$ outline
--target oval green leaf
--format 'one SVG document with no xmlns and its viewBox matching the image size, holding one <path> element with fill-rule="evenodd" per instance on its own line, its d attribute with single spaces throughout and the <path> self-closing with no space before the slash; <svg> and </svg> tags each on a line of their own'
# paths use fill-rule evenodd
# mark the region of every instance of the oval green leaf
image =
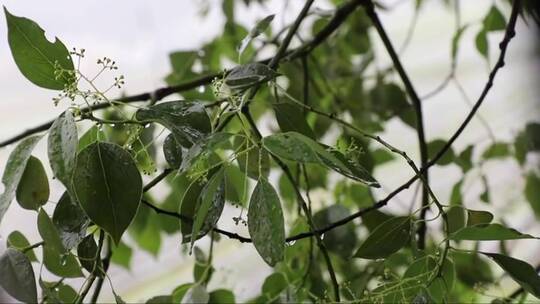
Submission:
<svg viewBox="0 0 540 304">
<path fill-rule="evenodd" d="M 62 90 L 65 86 L 74 82 L 73 74 L 66 72 L 74 70 L 72 59 L 66 47 L 57 37 L 53 44 L 46 38 L 44 30 L 35 22 L 27 18 L 14 16 L 4 7 L 5 14 L 8 28 L 8 40 L 12 55 L 19 69 L 24 76 L 33 83 L 41 87 L 56 90 Z"/>
<path fill-rule="evenodd" d="M 17 201 L 22 208 L 30 210 L 37 210 L 48 201 L 50 193 L 47 175 L 41 162 L 38 158 L 31 156 L 28 160 L 23 174 L 16 190 L 16 197 Z"/>
<path fill-rule="evenodd" d="M 142 180 L 135 163 L 129 153 L 116 144 L 97 142 L 90 145 L 79 154 L 73 179 L 74 192 L 82 208 L 91 220 L 110 234 L 117 245 L 123 233 L 129 225 L 136 213 L 141 200 L 142 192 Z"/>
<path fill-rule="evenodd" d="M 248 229 L 253 241 L 254 246 L 262 258 L 268 265 L 273 266 L 278 262 L 283 260 L 284 256 L 285 237 L 284 220 L 281 206 L 279 198 L 275 190 L 269 182 L 265 179 L 261 178 L 254 189 L 250 200 L 248 212 Z"/>
<path fill-rule="evenodd" d="M 31 263 L 25 254 L 13 248 L 8 248 L 0 258 L 0 286 L 10 295 L 19 301 L 27 303 L 37 303 L 37 293 L 35 277 Z"/>
<path fill-rule="evenodd" d="M 536 238 L 528 234 L 523 234 L 518 231 L 514 229 L 509 228 L 497 223 L 492 224 L 483 224 L 472 226 L 465 227 L 454 232 L 449 235 L 449 239 L 454 240 L 473 240 L 480 241 L 501 240 L 524 239 Z"/>
<path fill-rule="evenodd" d="M 7 246 L 10 247 L 20 250 L 27 248 L 30 244 L 26 237 L 19 231 L 15 230 L 15 231 L 11 232 L 8 237 L 7 240 Z M 25 254 L 29 259 L 32 262 L 37 262 L 37 259 L 35 255 L 34 250 L 27 250 L 26 249 Z"/>
<path fill-rule="evenodd" d="M 409 241 L 411 233 L 411 221 L 410 217 L 396 217 L 388 220 L 379 225 L 368 237 L 362 244 L 356 253 L 355 257 L 370 259 L 375 259 L 384 258 L 396 252 L 406 245 Z"/>
<path fill-rule="evenodd" d="M 73 249 L 85 236 L 89 221 L 85 213 L 81 208 L 79 204 L 73 202 L 67 192 L 64 192 L 55 208 L 52 219 L 58 231 L 61 240 L 66 249 Z"/>
</svg>

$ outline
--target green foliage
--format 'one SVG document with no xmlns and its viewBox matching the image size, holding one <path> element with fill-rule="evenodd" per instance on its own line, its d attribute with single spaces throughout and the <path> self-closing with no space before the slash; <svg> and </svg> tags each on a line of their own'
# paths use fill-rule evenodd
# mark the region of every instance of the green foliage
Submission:
<svg viewBox="0 0 540 304">
<path fill-rule="evenodd" d="M 377 65 L 380 55 L 372 40 L 378 35 L 395 64 L 406 47 L 396 53 L 377 15 L 382 8 L 367 1 L 343 1 L 333 10 L 314 9 L 306 0 L 304 15 L 275 34 L 270 27 L 275 15 L 268 15 L 247 29 L 236 21 L 237 0 L 221 1 L 225 21 L 222 33 L 195 50 L 173 51 L 169 56 L 171 70 L 164 80 L 169 86 L 150 93 L 113 99 L 108 96 L 112 88 L 122 89 L 124 75 L 117 75 L 109 89 L 101 90 L 95 81 L 101 74 L 119 69 L 113 60 L 105 57 L 96 61 L 100 69 L 96 75 L 87 75 L 72 63 L 85 59 L 84 49 L 69 51 L 59 39 L 49 43 L 42 29 L 30 19 L 14 16 L 4 9 L 8 28 L 7 41 L 16 64 L 24 76 L 39 87 L 63 91 L 52 101 L 64 111 L 48 125 L 33 129 L 9 142 L 21 141 L 12 150 L 3 174 L 4 191 L 0 197 L 0 221 L 15 197 L 21 207 L 37 212 L 38 241 L 31 243 L 23 233 L 14 230 L 7 238 L 7 249 L 0 258 L 0 285 L 19 302 L 80 303 L 89 301 L 89 292 L 99 297 L 102 283 L 116 279 L 107 273 L 110 262 L 131 271 L 133 255 L 141 249 L 159 258 L 163 240 L 181 237 L 181 254 L 193 254 L 193 282 L 181 282 L 171 293 L 149 296 L 146 303 L 233 303 L 240 301 L 231 290 L 208 288 L 220 284 L 215 278 L 220 269 L 213 261 L 219 242 L 241 242 L 273 269 L 251 301 L 257 303 L 299 302 L 404 303 L 452 303 L 486 300 L 489 288 L 498 288 L 500 278 L 491 269 L 497 264 L 527 293 L 540 298 L 540 278 L 533 266 L 515 258 L 507 241 L 536 242 L 538 237 L 508 227 L 505 213 L 469 209 L 469 180 L 478 180 L 484 188 L 479 199 L 489 203 L 493 197 L 483 163 L 516 159 L 525 177 L 524 195 L 536 216 L 540 217 L 540 179 L 528 162 L 540 149 L 540 123 L 529 121 L 514 139 L 494 139 L 488 147 L 474 143 L 457 152 L 453 139 L 439 137 L 421 144 L 430 163 L 416 163 L 417 156 L 397 148 L 380 136 L 392 120 L 397 120 L 406 131 L 430 134 L 430 127 L 417 118 L 419 98 L 401 66 L 385 67 Z M 492 5 L 476 24 L 457 24 L 450 42 L 451 81 L 455 79 L 458 52 L 465 32 L 476 27 L 474 42 L 479 53 L 489 59 L 491 34 L 514 26 L 515 18 L 506 18 L 501 6 Z M 434 166 L 456 165 L 460 175 L 453 185 L 449 199 L 443 199 L 419 177 L 418 169 L 428 170 Z M 426 203 L 432 212 L 422 213 L 416 198 L 395 214 L 382 209 L 395 203 L 397 194 L 415 184 L 428 190 Z M 389 181 L 379 168 L 399 161 L 417 171 L 412 180 L 394 189 L 378 190 Z M 32 153 L 42 136 L 40 129 L 47 133 L 47 151 L 50 171 Z M 231 218 L 238 225 L 246 225 L 248 235 L 220 228 L 229 215 L 236 207 L 239 214 Z M 501 253 L 480 252 L 482 241 L 499 241 Z M 63 192 L 59 198 L 49 188 L 49 171 Z M 35 277 L 37 266 L 48 271 L 52 278 Z M 415 1 L 414 10 L 420 15 L 423 1 Z M 116 304 L 125 301 L 112 289 Z M 500 45 L 504 56 L 509 36 Z M 248 7 L 265 1 L 243 1 Z M 180 98 L 162 100 L 175 92 Z M 493 72 L 486 88 L 493 84 Z"/>
</svg>

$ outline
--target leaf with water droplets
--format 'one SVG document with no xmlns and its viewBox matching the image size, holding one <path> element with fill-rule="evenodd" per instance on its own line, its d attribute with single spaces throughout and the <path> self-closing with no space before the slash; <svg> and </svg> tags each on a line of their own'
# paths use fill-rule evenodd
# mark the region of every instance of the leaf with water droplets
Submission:
<svg viewBox="0 0 540 304">
<path fill-rule="evenodd" d="M 0 258 L 0 286 L 10 295 L 19 301 L 27 303 L 37 303 L 37 292 L 34 272 L 30 262 L 25 254 L 13 248 L 8 248 L 2 255 Z"/>
<path fill-rule="evenodd" d="M 52 219 L 58 231 L 61 240 L 63 244 L 67 249 L 71 249 L 77 246 L 84 237 L 86 233 L 86 230 L 89 224 L 89 220 L 79 204 L 73 202 L 67 192 L 64 192 L 55 208 Z"/>
<path fill-rule="evenodd" d="M 35 146 L 41 138 L 41 136 L 33 136 L 27 138 L 20 142 L 10 155 L 7 162 L 2 179 L 2 182 L 5 187 L 4 192 L 0 196 L 0 223 L 9 206 L 15 195 L 16 190 L 21 178 L 22 178 L 27 162 L 31 155 L 31 153 Z"/>
<path fill-rule="evenodd" d="M 284 221 L 282 210 L 279 198 L 275 190 L 272 186 L 265 178 L 261 178 L 254 189 L 250 200 L 248 214 L 248 229 L 253 241 L 254 246 L 260 255 L 267 264 L 273 266 L 278 262 L 282 261 L 284 257 L 285 236 Z"/>
<path fill-rule="evenodd" d="M 22 208 L 30 210 L 37 210 L 48 201 L 50 193 L 47 175 L 41 162 L 38 158 L 31 156 L 28 160 L 23 174 L 16 190 L 16 197 L 17 201 Z"/>
<path fill-rule="evenodd" d="M 410 217 L 396 217 L 388 220 L 379 225 L 368 237 L 362 244 L 354 256 L 357 257 L 367 259 L 375 259 L 384 258 L 396 252 L 406 245 L 409 241 L 411 233 L 411 221 Z"/>
<path fill-rule="evenodd" d="M 72 278 L 82 277 L 83 275 L 81 267 L 77 261 L 76 257 L 71 253 L 60 253 L 46 244 L 43 247 L 43 262 L 47 270 L 56 275 L 61 277 Z"/>
<path fill-rule="evenodd" d="M 82 208 L 91 220 L 110 234 L 117 245 L 123 233 L 130 224 L 136 213 L 142 197 L 142 179 L 133 159 L 129 153 L 116 144 L 97 142 L 90 145 L 79 154 L 73 179 L 74 192 Z"/>
<path fill-rule="evenodd" d="M 180 144 L 176 140 L 173 134 L 169 134 L 166 138 L 163 145 L 163 150 L 164 156 L 167 162 L 171 168 L 177 169 L 181 166 L 182 162 L 182 148 Z"/>
<path fill-rule="evenodd" d="M 73 116 L 70 111 L 66 111 L 56 119 L 49 130 L 48 143 L 48 156 L 52 170 L 57 179 L 60 180 L 69 191 L 71 188 L 71 180 L 75 166 L 78 142 L 77 128 Z"/>
<path fill-rule="evenodd" d="M 145 109 L 138 110 L 136 114 L 136 119 L 140 121 L 151 122 L 155 122 L 160 124 L 169 129 L 177 141 L 183 146 L 188 148 L 207 136 L 212 130 L 210 119 L 203 105 L 204 104 L 186 101 L 172 101 L 158 104 Z"/>
</svg>

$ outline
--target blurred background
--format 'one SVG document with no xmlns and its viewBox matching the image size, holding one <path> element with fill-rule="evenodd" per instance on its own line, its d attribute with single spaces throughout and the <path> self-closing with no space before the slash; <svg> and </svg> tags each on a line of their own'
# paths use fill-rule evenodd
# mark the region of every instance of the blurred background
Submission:
<svg viewBox="0 0 540 304">
<path fill-rule="evenodd" d="M 27 0 L 1 0 L 2 4 L 14 15 L 27 17 L 39 23 L 49 37 L 59 36 L 67 47 L 86 48 L 86 58 L 81 63 L 81 71 L 96 71 L 96 59 L 106 56 L 115 60 L 127 82 L 122 91 L 112 92 L 109 96 L 129 95 L 150 91 L 165 85 L 164 79 L 171 71 L 168 53 L 181 50 L 194 50 L 222 33 L 224 20 L 220 0 L 194 1 L 183 0 L 154 2 L 141 0 L 119 1 L 81 1 L 53 0 L 46 3 Z M 517 35 L 509 46 L 505 67 L 498 74 L 494 86 L 479 112 L 484 122 L 475 119 L 455 144 L 455 150 L 460 151 L 469 144 L 490 145 L 490 131 L 499 140 L 511 140 L 530 121 L 540 121 L 540 64 L 539 31 L 535 23 L 525 24 L 520 17 L 516 28 Z M 451 7 L 443 1 L 426 1 L 419 13 L 411 40 L 401 57 L 404 65 L 421 97 L 435 89 L 448 76 L 451 40 L 454 32 L 454 17 Z M 115 289 L 127 302 L 144 300 L 150 296 L 169 292 L 180 284 L 192 281 L 193 257 L 183 253 L 179 243 L 180 235 L 163 236 L 162 249 L 156 256 L 141 250 L 134 250 L 130 270 L 114 264 L 108 271 Z M 56 93 L 36 87 L 23 77 L 14 63 L 7 42 L 6 23 L 1 21 L 0 29 L 0 141 L 63 113 L 65 104 L 55 107 L 52 100 Z M 488 162 L 481 165 L 490 189 L 490 205 L 478 199 L 483 189 L 479 176 L 467 179 L 464 194 L 464 203 L 471 208 L 491 210 L 504 215 L 507 224 L 525 233 L 540 235 L 540 226 L 523 195 L 524 174 L 513 158 L 506 161 Z M 257 254 L 253 246 L 223 239 L 216 244 L 214 260 L 216 272 L 209 286 L 231 288 L 240 302 L 258 294 L 263 280 L 271 271 Z M 462 1 L 462 23 L 470 23 L 473 30 L 467 30 L 462 37 L 456 74 L 465 92 L 474 103 L 487 79 L 489 66 L 474 46 L 475 27 L 494 2 L 507 18 L 511 9 L 507 1 L 476 1 Z M 462 122 L 470 107 L 457 86 L 450 84 L 439 94 L 426 100 L 423 105 L 428 139 L 448 138 Z M 259 20 L 270 14 L 276 14 L 272 27 L 277 31 L 294 19 L 303 5 L 303 1 L 273 0 L 247 7 L 242 0 L 237 3 L 236 20 L 249 29 Z M 390 9 L 380 11 L 380 16 L 394 44 L 400 47 L 406 39 L 415 11 L 415 1 L 379 1 Z M 36 213 L 22 209 L 14 202 L 0 225 L 0 252 L 5 250 L 5 239 L 12 230 L 19 230 L 29 237 L 31 244 L 39 239 L 35 221 Z M 377 168 L 374 175 L 384 185 L 378 195 L 382 197 L 409 178 L 410 173 L 402 162 L 394 161 Z M 390 121 L 382 135 L 388 141 L 418 159 L 416 135 L 412 130 L 403 128 L 400 121 Z M 452 187 L 461 174 L 457 166 L 434 167 L 430 172 L 433 190 L 444 200 L 449 198 Z M 540 262 L 540 242 L 530 241 L 507 242 L 512 255 L 536 265 Z M 399 213 L 407 212 L 414 187 L 399 195 L 386 209 Z M 227 208 L 218 226 L 247 235 L 245 227 L 235 225 L 232 218 L 237 213 Z M 376 34 L 371 33 L 377 55 L 376 66 L 383 68 L 389 66 L 390 61 Z M 497 45 L 504 32 L 489 34 L 491 64 L 498 57 Z M 0 149 L 0 175 L 14 145 Z M 315 201 L 327 199 L 334 189 L 327 189 L 314 192 Z M 46 163 L 45 141 L 41 141 L 34 154 Z M 57 199 L 61 193 L 60 184 L 53 180 L 51 200 Z M 324 10 L 333 7 L 328 1 L 316 0 L 314 7 Z M 485 242 L 480 246 L 487 251 L 497 249 L 499 244 Z M 105 285 L 103 299 L 113 299 L 109 286 Z M 509 283 L 501 293 L 512 291 L 516 284 Z M 10 300 L 0 289 L 0 303 Z M 268 121 L 261 120 L 262 129 L 269 130 Z M 539 159 L 532 159 L 529 165 L 538 167 Z M 200 246 L 204 248 L 210 242 L 203 240 Z M 401 85 L 400 80 L 394 75 L 394 80 Z"/>
</svg>

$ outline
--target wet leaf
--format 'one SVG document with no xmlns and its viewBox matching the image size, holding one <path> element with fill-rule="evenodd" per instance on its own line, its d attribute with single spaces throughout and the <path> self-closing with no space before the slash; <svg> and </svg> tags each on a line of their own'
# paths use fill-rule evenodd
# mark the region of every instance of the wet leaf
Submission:
<svg viewBox="0 0 540 304">
<path fill-rule="evenodd" d="M 36 23 L 29 19 L 12 15 L 4 6 L 8 29 L 8 40 L 14 60 L 22 74 L 29 80 L 36 85 L 45 88 L 56 90 L 62 90 L 66 86 L 72 83 L 76 79 L 65 71 L 61 74 L 57 74 L 58 71 L 63 70 L 73 71 L 74 68 L 71 56 L 65 46 L 57 37 L 53 44 L 46 38 L 44 30 Z"/>
<path fill-rule="evenodd" d="M 181 166 L 182 162 L 182 148 L 180 144 L 176 140 L 172 134 L 169 134 L 166 138 L 163 145 L 163 150 L 164 156 L 167 162 L 171 168 L 177 169 Z"/>
<path fill-rule="evenodd" d="M 64 253 L 67 251 L 60 238 L 59 233 L 56 227 L 53 222 L 44 210 L 40 209 L 37 220 L 39 233 L 47 246 L 49 248 L 59 253 Z"/>
<path fill-rule="evenodd" d="M 337 254 L 343 258 L 347 259 L 352 255 L 353 251 L 357 244 L 357 239 L 354 224 L 351 222 L 344 225 L 340 226 L 325 233 L 323 238 L 323 242 L 328 250 Z M 319 211 L 313 216 L 313 221 L 319 229 L 327 226 L 333 223 L 343 219 L 350 215 L 350 210 L 341 205 L 336 204 Z"/>
<path fill-rule="evenodd" d="M 274 70 L 270 69 L 267 65 L 259 63 L 249 63 L 237 67 L 231 70 L 227 75 L 224 81 L 228 88 L 234 91 L 240 91 L 245 90 L 251 87 L 256 85 L 270 80 L 274 78 L 278 75 Z"/>
<path fill-rule="evenodd" d="M 45 170 L 40 160 L 34 156 L 30 156 L 28 160 L 23 174 L 17 187 L 16 194 L 17 201 L 22 208 L 32 210 L 37 210 L 48 201 L 50 193 L 48 179 Z"/>
<path fill-rule="evenodd" d="M 73 278 L 83 277 L 83 274 L 81 270 L 81 267 L 77 261 L 77 258 L 73 254 L 69 253 L 60 253 L 46 244 L 43 247 L 43 261 L 45 268 L 55 275 L 60 277 Z"/>
<path fill-rule="evenodd" d="M 85 237 L 86 230 L 90 223 L 85 213 L 81 208 L 79 204 L 73 202 L 67 192 L 64 192 L 55 208 L 53 215 L 52 220 L 56 227 L 63 245 L 69 250 L 77 246 L 80 241 Z"/>
<path fill-rule="evenodd" d="M 252 237 L 253 243 L 259 254 L 268 265 L 273 266 L 278 262 L 282 261 L 284 257 L 285 236 L 284 221 L 282 210 L 278 195 L 270 183 L 266 179 L 261 178 L 254 189 L 250 200 L 248 214 L 248 225 L 249 233 Z"/>
<path fill-rule="evenodd" d="M 73 180 L 75 194 L 82 208 L 91 220 L 110 234 L 117 245 L 123 233 L 131 222 L 137 211 L 142 195 L 142 182 L 140 174 L 130 154 L 119 146 L 114 144 L 97 142 L 90 145 L 79 154 Z"/>
<path fill-rule="evenodd" d="M 13 248 L 8 248 L 2 255 L 0 258 L 0 286 L 12 297 L 19 301 L 27 303 L 37 303 L 37 294 L 35 276 L 31 263 L 25 254 Z"/>
<path fill-rule="evenodd" d="M 56 119 L 49 130 L 48 143 L 48 156 L 53 173 L 58 180 L 60 180 L 69 191 L 71 188 L 71 181 L 75 167 L 78 144 L 77 128 L 73 116 L 70 111 L 66 111 Z"/>
<path fill-rule="evenodd" d="M 145 109 L 140 109 L 136 114 L 136 118 L 140 121 L 155 122 L 160 124 L 171 131 L 177 142 L 187 148 L 198 142 L 204 138 L 210 133 L 212 129 L 209 117 L 204 107 L 201 103 L 197 103 L 185 101 L 171 101 L 158 104 Z"/>
<path fill-rule="evenodd" d="M 41 138 L 41 136 L 32 136 L 21 141 L 11 153 L 6 164 L 2 179 L 2 183 L 4 184 L 4 192 L 0 197 L 0 223 L 16 193 L 17 187 L 23 175 L 28 160 L 35 146 Z"/>
</svg>

